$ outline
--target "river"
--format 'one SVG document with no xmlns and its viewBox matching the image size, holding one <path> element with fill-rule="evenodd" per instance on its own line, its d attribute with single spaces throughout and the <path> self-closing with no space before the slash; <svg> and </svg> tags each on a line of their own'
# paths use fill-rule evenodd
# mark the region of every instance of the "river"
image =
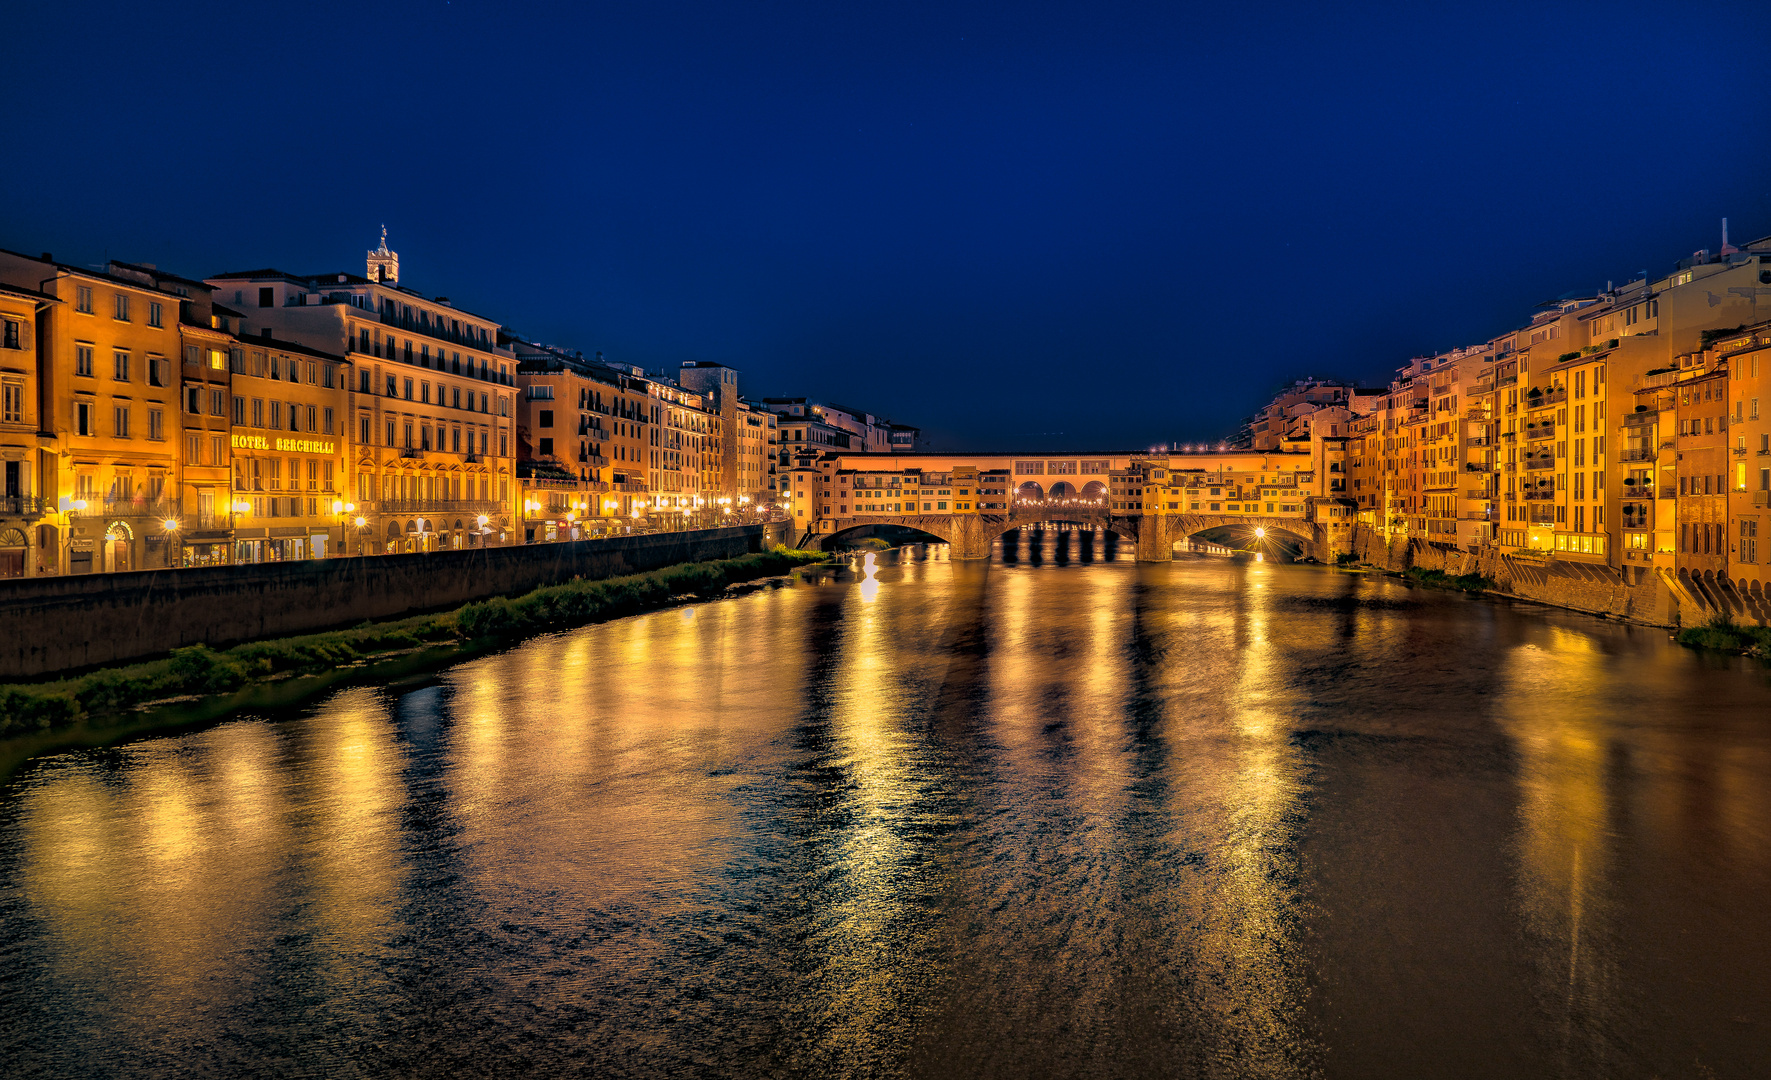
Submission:
<svg viewBox="0 0 1771 1080">
<path fill-rule="evenodd" d="M 1680 649 L 1662 632 L 1313 567 L 1208 557 L 1138 566 L 1124 552 L 1059 550 L 983 565 L 909 548 L 901 562 L 543 637 L 454 668 L 416 690 L 347 689 L 300 712 L 36 761 L 0 790 L 0 1072 L 9 1077 L 1324 1077 L 1762 1077 L 1771 1050 L 1771 680 L 1764 665 Z"/>
</svg>

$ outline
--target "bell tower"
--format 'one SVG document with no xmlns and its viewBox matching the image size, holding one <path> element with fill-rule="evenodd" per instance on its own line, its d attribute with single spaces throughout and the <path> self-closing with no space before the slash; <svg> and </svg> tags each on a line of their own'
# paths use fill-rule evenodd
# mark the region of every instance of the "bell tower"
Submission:
<svg viewBox="0 0 1771 1080">
<path fill-rule="evenodd" d="M 397 284 L 399 277 L 399 259 L 397 253 L 389 250 L 387 242 L 387 230 L 384 223 L 381 230 L 381 240 L 378 248 L 367 253 L 367 276 L 370 280 L 392 284 Z"/>
</svg>

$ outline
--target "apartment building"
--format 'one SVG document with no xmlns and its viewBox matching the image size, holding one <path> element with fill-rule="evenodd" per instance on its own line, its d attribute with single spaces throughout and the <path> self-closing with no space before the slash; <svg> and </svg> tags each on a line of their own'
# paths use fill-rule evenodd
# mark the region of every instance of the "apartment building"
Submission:
<svg viewBox="0 0 1771 1080">
<path fill-rule="evenodd" d="M 379 544 L 366 512 L 345 489 L 352 451 L 344 431 L 351 408 L 350 367 L 342 356 L 269 337 L 242 336 L 231 353 L 232 395 L 229 443 L 232 456 L 233 562 L 244 564 L 375 553 Z"/>
<path fill-rule="evenodd" d="M 343 359 L 351 371 L 348 420 L 354 460 L 352 553 L 425 551 L 515 542 L 515 356 L 500 339 L 496 321 L 455 308 L 446 297 L 429 298 L 399 284 L 398 258 L 390 252 L 371 251 L 365 276 L 343 273 L 303 276 L 267 269 L 220 274 L 207 280 L 223 303 L 243 312 L 242 338 L 257 338 L 261 348 L 284 340 Z"/>
<path fill-rule="evenodd" d="M 46 547 L 37 527 L 53 509 L 53 503 L 45 503 L 42 478 L 47 475 L 53 484 L 55 469 L 53 451 L 40 450 L 39 382 L 37 376 L 37 324 L 39 312 L 56 301 L 36 289 L 0 284 L 0 578 L 37 576 L 39 551 L 55 551 L 53 544 Z"/>
<path fill-rule="evenodd" d="M 34 573 L 82 573 L 176 566 L 177 456 L 178 381 L 173 369 L 181 346 L 176 300 L 140 280 L 0 250 L 0 284 L 44 296 L 35 325 L 38 443 L 34 474 L 25 480 L 25 456 L 19 456 L 21 485 L 34 484 L 34 498 L 46 499 L 25 558 Z"/>
<path fill-rule="evenodd" d="M 1771 592 L 1771 320 L 1717 340 L 1714 349 L 1727 360 L 1732 413 L 1730 422 L 1729 547 L 1729 576 L 1744 593 L 1761 599 Z"/>
</svg>

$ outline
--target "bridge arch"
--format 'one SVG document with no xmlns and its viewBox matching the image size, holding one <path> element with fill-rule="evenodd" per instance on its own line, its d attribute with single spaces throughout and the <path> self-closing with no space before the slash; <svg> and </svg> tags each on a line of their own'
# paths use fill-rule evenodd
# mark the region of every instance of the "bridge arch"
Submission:
<svg viewBox="0 0 1771 1080">
<path fill-rule="evenodd" d="M 1045 491 L 1038 482 L 1030 480 L 1024 480 L 1015 488 L 1015 496 L 1018 501 L 1043 501 L 1046 496 Z"/>
</svg>

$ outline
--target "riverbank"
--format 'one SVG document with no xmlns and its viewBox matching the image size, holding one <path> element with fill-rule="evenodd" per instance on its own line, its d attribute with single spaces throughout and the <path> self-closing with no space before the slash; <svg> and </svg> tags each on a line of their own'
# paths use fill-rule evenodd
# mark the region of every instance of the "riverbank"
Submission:
<svg viewBox="0 0 1771 1080">
<path fill-rule="evenodd" d="M 201 726 L 241 711 L 289 708 L 324 692 L 352 683 L 398 684 L 537 634 L 634 614 L 688 595 L 710 597 L 739 584 L 777 576 L 826 559 L 825 553 L 778 549 L 730 559 L 685 563 L 643 573 L 593 581 L 576 579 L 532 590 L 520 596 L 476 601 L 447 612 L 329 632 L 254 642 L 219 651 L 202 644 L 175 649 L 165 659 L 98 669 L 68 679 L 0 686 L 0 780 L 29 758 L 68 749 L 107 745 L 144 734 Z"/>
</svg>

